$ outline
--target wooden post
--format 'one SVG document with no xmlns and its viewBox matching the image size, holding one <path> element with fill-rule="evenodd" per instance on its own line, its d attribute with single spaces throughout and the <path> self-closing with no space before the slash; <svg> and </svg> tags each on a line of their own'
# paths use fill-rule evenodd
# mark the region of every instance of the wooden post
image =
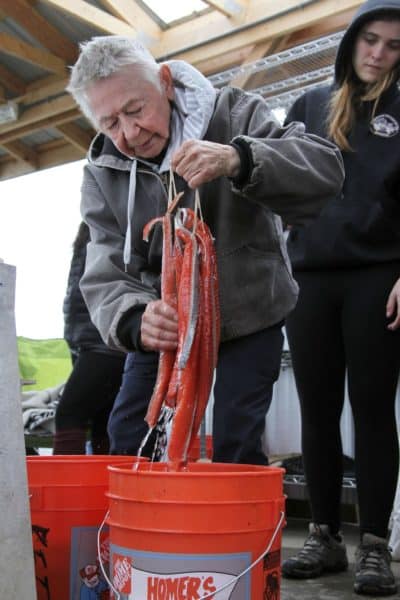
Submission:
<svg viewBox="0 0 400 600">
<path fill-rule="evenodd" d="M 15 294 L 15 267 L 0 262 L 0 541 L 0 598 L 4 599 L 36 600 L 36 593 L 32 539 L 25 456 L 17 349 L 14 312 Z"/>
</svg>

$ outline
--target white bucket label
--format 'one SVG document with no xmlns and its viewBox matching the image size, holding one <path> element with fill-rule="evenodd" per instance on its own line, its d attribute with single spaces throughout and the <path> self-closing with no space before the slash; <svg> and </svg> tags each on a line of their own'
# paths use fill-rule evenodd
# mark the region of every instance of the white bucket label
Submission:
<svg viewBox="0 0 400 600">
<path fill-rule="evenodd" d="M 103 576 L 99 562 L 99 557 L 107 572 L 109 569 L 109 536 L 108 527 L 103 528 L 100 538 L 100 557 L 98 556 L 97 545 L 97 541 L 98 527 L 72 527 L 71 532 L 70 575 L 70 600 L 90 600 L 96 598 L 109 598 L 109 587 Z"/>
<path fill-rule="evenodd" d="M 192 555 L 168 554 L 136 551 L 115 546 L 111 543 L 111 563 L 112 567 L 111 578 L 115 590 L 119 592 L 122 600 L 200 600 L 204 597 L 214 600 L 251 600 L 251 577 L 248 573 L 237 581 L 236 575 L 242 572 L 251 562 L 251 553 L 220 554 L 210 555 Z M 223 588 L 218 594 L 214 595 L 219 588 Z"/>
</svg>

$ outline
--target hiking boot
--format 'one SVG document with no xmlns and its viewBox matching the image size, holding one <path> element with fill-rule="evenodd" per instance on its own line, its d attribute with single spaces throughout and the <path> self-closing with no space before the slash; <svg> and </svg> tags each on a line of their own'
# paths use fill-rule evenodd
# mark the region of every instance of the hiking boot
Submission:
<svg viewBox="0 0 400 600">
<path fill-rule="evenodd" d="M 390 567 L 391 559 L 391 554 L 385 539 L 365 532 L 362 538 L 362 541 L 356 551 L 355 579 L 354 590 L 357 594 L 361 594 L 375 596 L 386 596 L 395 594 L 397 590 L 395 579 Z"/>
<path fill-rule="evenodd" d="M 318 577 L 324 573 L 345 571 L 348 566 L 348 561 L 346 553 L 346 548 L 340 535 L 331 536 L 327 525 L 321 525 L 310 523 L 309 528 L 310 533 L 305 542 L 303 547 L 295 556 L 285 560 L 282 564 L 282 576 L 288 578 L 304 579 Z"/>
</svg>

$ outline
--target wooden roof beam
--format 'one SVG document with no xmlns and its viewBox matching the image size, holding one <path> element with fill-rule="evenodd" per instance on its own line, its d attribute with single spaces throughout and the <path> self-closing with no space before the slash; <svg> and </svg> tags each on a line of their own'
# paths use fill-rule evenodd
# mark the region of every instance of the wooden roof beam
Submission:
<svg viewBox="0 0 400 600">
<path fill-rule="evenodd" d="M 288 41 L 288 45 L 293 46 L 309 42 L 314 39 L 346 29 L 353 15 L 353 11 L 346 11 L 346 12 L 335 15 L 328 19 L 326 19 L 321 22 L 317 23 L 312 26 L 307 26 L 300 30 L 293 32 Z"/>
<path fill-rule="evenodd" d="M 39 102 L 42 100 L 49 100 L 49 98 L 63 94 L 68 81 L 68 77 L 62 77 L 51 75 L 51 76 L 37 80 L 29 84 L 27 84 L 25 92 L 21 95 L 13 98 L 13 102 L 16 102 L 20 107 L 20 111 L 21 115 L 28 110 L 24 105 L 27 105 Z"/>
<path fill-rule="evenodd" d="M 263 86 L 265 82 L 265 70 L 263 71 L 259 71 L 252 74 L 248 73 L 249 77 L 246 83 L 246 88 L 253 90 Z M 274 39 L 270 49 L 265 56 L 267 56 L 281 52 L 288 48 L 288 41 L 291 36 L 282 36 Z M 284 71 L 286 66 L 282 65 L 281 69 Z"/>
<path fill-rule="evenodd" d="M 253 49 L 254 45 L 249 45 L 249 46 L 234 50 L 233 52 L 229 52 L 209 60 L 200 62 L 195 66 L 206 76 L 214 74 L 236 66 L 247 60 L 247 57 Z"/>
<path fill-rule="evenodd" d="M 116 18 L 108 13 L 82 0 L 42 0 L 46 3 L 70 15 L 76 19 L 109 34 L 132 36 L 136 36 L 140 31 L 136 29 L 131 25 L 128 25 L 126 22 Z"/>
<path fill-rule="evenodd" d="M 62 124 L 70 122 L 82 117 L 79 109 L 74 110 L 68 111 L 39 120 L 21 127 L 17 130 L 11 130 L 8 132 L 0 134 L 0 145 L 23 137 L 46 128 L 56 127 Z"/>
<path fill-rule="evenodd" d="M 229 18 L 236 16 L 243 10 L 243 7 L 238 4 L 235 0 L 228 1 L 224 0 L 203 0 L 203 2 L 212 8 Z"/>
<path fill-rule="evenodd" d="M 36 11 L 34 7 L 25 0 L 0 0 L 0 7 L 7 16 L 11 18 L 21 26 L 34 38 L 39 41 L 41 45 L 55 55 L 70 64 L 74 63 L 78 54 L 77 46 L 52 25 Z"/>
<path fill-rule="evenodd" d="M 85 158 L 86 152 L 80 150 L 76 147 L 62 140 L 54 140 L 51 142 L 45 143 L 39 146 L 37 150 L 38 156 L 38 165 L 39 169 L 47 168 L 47 167 L 73 161 L 79 160 Z"/>
<path fill-rule="evenodd" d="M 17 160 L 10 155 L 0 156 L 0 181 L 2 181 L 31 173 L 35 171 L 25 163 Z"/>
<path fill-rule="evenodd" d="M 13 56 L 30 63 L 38 66 L 45 70 L 58 73 L 66 73 L 66 63 L 61 59 L 48 52 L 33 46 L 13 36 L 3 32 L 0 32 L 0 51 Z"/>
<path fill-rule="evenodd" d="M 74 123 L 70 123 L 66 124 L 61 124 L 56 126 L 56 128 L 66 139 L 80 150 L 85 153 L 86 153 L 89 147 L 95 133 L 93 130 L 88 131 L 83 129 Z"/>
<path fill-rule="evenodd" d="M 46 99 L 50 97 L 59 95 L 64 92 L 69 80 L 69 77 L 63 77 L 53 75 L 39 79 L 27 84 L 26 89 L 24 94 L 12 99 L 16 102 L 24 104 L 31 104 Z"/>
<path fill-rule="evenodd" d="M 282 0 L 277 8 L 275 2 L 275 16 L 271 15 L 271 18 L 264 18 L 248 26 L 231 31 L 229 36 L 219 36 L 215 40 L 200 44 L 181 51 L 176 48 L 176 40 L 173 57 L 185 60 L 195 66 L 202 62 L 212 59 L 224 53 L 253 43 L 257 44 L 284 35 L 289 35 L 295 31 L 314 25 L 339 13 L 345 12 L 350 9 L 356 9 L 363 2 L 359 0 L 341 0 L 339 9 L 336 2 L 325 0 L 312 4 L 299 6 L 298 2 L 290 0 Z M 292 4 L 291 10 L 284 13 L 280 10 L 282 4 Z M 204 31 L 198 31 L 196 27 L 196 36 L 198 32 L 203 38 L 207 37 Z M 168 40 L 168 46 L 164 46 L 164 51 L 169 45 L 171 40 Z M 196 37 L 192 31 L 192 41 Z M 182 38 L 177 37 L 180 43 Z"/>
<path fill-rule="evenodd" d="M 15 141 L 4 144 L 1 144 L 4 149 L 17 160 L 21 162 L 26 163 L 34 171 L 37 167 L 37 156 L 36 152 L 24 144 L 19 141 Z"/>
<path fill-rule="evenodd" d="M 250 44 L 257 44 L 284 35 L 288 35 L 297 30 L 320 23 L 336 15 L 357 9 L 362 4 L 362 0 L 340 0 L 340 3 L 332 0 L 321 0 L 317 2 L 303 2 L 299 4 L 298 0 L 264 0 L 249 0 L 248 8 L 241 20 L 240 26 L 224 16 L 215 12 L 197 17 L 195 28 L 192 21 L 177 25 L 164 32 L 161 37 L 160 43 L 150 48 L 156 58 L 179 58 L 187 61 L 195 66 L 200 63 L 214 58 L 222 54 Z"/>
<path fill-rule="evenodd" d="M 58 115 L 54 115 L 27 125 L 16 130 L 12 130 L 5 133 L 0 134 L 0 145 L 21 138 L 26 135 L 52 127 L 56 127 L 64 123 L 68 123 L 74 121 L 82 116 L 78 109 L 74 110 L 68 110 Z"/>
<path fill-rule="evenodd" d="M 280 51 L 285 42 L 286 37 L 281 37 L 256 45 L 246 58 L 246 60 L 240 64 L 243 66 L 250 64 L 266 56 Z M 251 78 L 253 74 L 250 70 L 240 75 L 239 75 L 230 82 L 230 85 L 244 89 Z"/>
<path fill-rule="evenodd" d="M 85 154 L 69 143 L 64 141 L 62 145 L 48 147 L 47 144 L 38 147 L 37 152 L 37 164 L 36 171 L 83 159 Z M 25 162 L 10 159 L 10 157 L 0 157 L 0 181 L 27 174 L 32 172 L 32 167 Z"/>
<path fill-rule="evenodd" d="M 23 94 L 26 89 L 26 85 L 24 81 L 15 75 L 5 67 L 0 64 L 0 81 L 4 86 L 8 90 L 14 93 L 19 94 Z"/>
<path fill-rule="evenodd" d="M 50 117 L 64 113 L 75 108 L 80 116 L 81 114 L 74 101 L 71 96 L 66 94 L 62 96 L 27 109 L 22 113 L 16 122 L 0 124 L 0 136 L 11 131 L 16 133 L 18 137 L 18 130 L 34 123 L 45 120 Z"/>
<path fill-rule="evenodd" d="M 133 0 L 102 0 L 103 5 L 113 14 L 119 19 L 124 21 L 134 28 L 138 32 L 140 32 L 138 36 L 146 46 L 150 46 L 159 40 L 162 32 L 162 30 L 158 24 Z"/>
</svg>

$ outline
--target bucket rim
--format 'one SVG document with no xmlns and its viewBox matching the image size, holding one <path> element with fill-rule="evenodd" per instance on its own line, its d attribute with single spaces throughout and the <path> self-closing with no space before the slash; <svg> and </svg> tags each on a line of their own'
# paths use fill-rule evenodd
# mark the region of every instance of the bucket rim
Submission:
<svg viewBox="0 0 400 600">
<path fill-rule="evenodd" d="M 274 504 L 284 502 L 287 497 L 283 494 L 280 496 L 276 496 L 269 499 L 253 499 L 247 500 L 243 499 L 227 500 L 195 500 L 185 501 L 186 505 L 196 505 L 203 506 L 206 504 L 212 504 L 213 506 L 228 505 L 252 505 L 257 504 L 263 506 L 274 503 Z M 134 502 L 135 504 L 158 505 L 160 504 L 165 505 L 172 504 L 170 505 L 178 504 L 182 506 L 182 499 L 167 499 L 159 498 L 152 500 L 148 499 L 134 498 L 110 492 L 106 492 L 106 497 L 116 501 L 120 501 L 130 503 Z"/>
<path fill-rule="evenodd" d="M 61 462 L 69 463 L 72 462 L 79 462 L 83 463 L 88 462 L 97 462 L 112 463 L 117 459 L 122 465 L 130 460 L 128 459 L 138 461 L 138 464 L 142 462 L 150 462 L 149 457 L 140 457 L 129 455 L 109 455 L 89 454 L 83 455 L 34 455 L 26 456 L 26 461 L 30 463 Z"/>
<path fill-rule="evenodd" d="M 116 529 L 132 532 L 134 531 L 139 532 L 144 532 L 152 534 L 156 534 L 165 535 L 163 534 L 182 536 L 182 531 L 166 528 L 160 529 L 145 527 L 146 528 L 131 527 L 109 518 L 105 521 L 107 525 Z M 242 535 L 258 533 L 268 531 L 273 531 L 274 527 L 272 526 L 268 529 L 261 527 L 250 527 L 247 529 L 237 529 L 230 531 L 225 531 L 219 534 L 226 536 L 233 535 L 235 536 Z M 200 531 L 197 529 L 184 531 L 184 535 L 204 536 L 208 536 L 212 537 L 216 535 L 215 532 L 205 531 Z M 118 543 L 113 545 L 118 546 Z"/>
<path fill-rule="evenodd" d="M 131 466 L 124 463 L 109 464 L 107 468 L 111 473 L 126 473 L 139 474 L 146 477 L 172 476 L 182 478 L 187 478 L 195 476 L 197 478 L 210 477 L 226 478 L 241 475 L 245 475 L 248 477 L 259 478 L 263 476 L 285 474 L 285 469 L 281 467 L 256 465 L 249 465 L 226 463 L 201 463 L 202 467 L 197 463 L 195 469 L 191 470 L 169 471 L 166 463 L 154 463 L 150 462 L 139 462 Z M 225 466 L 230 465 L 226 471 L 220 470 L 207 470 L 208 465 Z M 152 471 L 154 464 L 159 465 L 165 465 L 165 469 L 157 468 Z"/>
</svg>

